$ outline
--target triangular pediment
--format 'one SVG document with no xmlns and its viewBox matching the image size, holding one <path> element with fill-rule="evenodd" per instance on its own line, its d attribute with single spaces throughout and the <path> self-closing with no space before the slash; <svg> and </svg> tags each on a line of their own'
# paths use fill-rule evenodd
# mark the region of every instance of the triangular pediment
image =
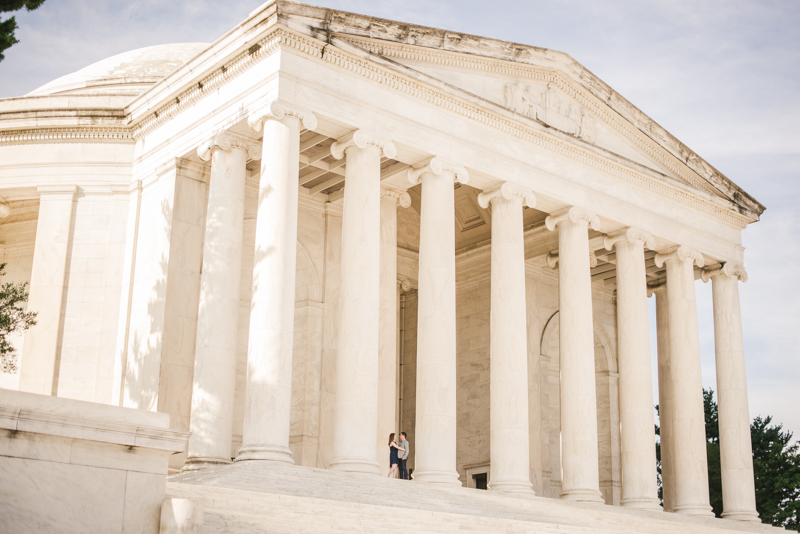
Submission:
<svg viewBox="0 0 800 534">
<path fill-rule="evenodd" d="M 312 36 L 326 35 L 330 45 L 359 48 L 384 65 L 394 64 L 405 69 L 411 69 L 456 91 L 471 95 L 509 110 L 523 121 L 531 121 L 544 126 L 552 133 L 563 136 L 589 148 L 643 167 L 663 176 L 665 180 L 702 193 L 706 197 L 715 197 L 729 201 L 740 213 L 757 220 L 764 207 L 749 195 L 568 55 L 561 52 L 356 14 L 286 2 L 278 2 L 279 22 L 295 29 L 307 28 Z"/>
</svg>

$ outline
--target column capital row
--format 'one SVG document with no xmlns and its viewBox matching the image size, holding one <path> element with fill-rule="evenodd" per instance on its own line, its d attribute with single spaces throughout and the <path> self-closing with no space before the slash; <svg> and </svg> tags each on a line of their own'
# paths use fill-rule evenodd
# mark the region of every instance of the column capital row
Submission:
<svg viewBox="0 0 800 534">
<path fill-rule="evenodd" d="M 259 160 L 261 156 L 261 148 L 259 143 L 248 138 L 231 133 L 227 131 L 223 131 L 215 134 L 209 139 L 201 144 L 197 149 L 197 155 L 204 161 L 211 161 L 213 149 L 219 149 L 225 151 L 229 151 L 234 148 L 242 150 L 247 154 L 247 160 Z"/>
<path fill-rule="evenodd" d="M 291 104 L 286 103 L 276 99 L 254 112 L 250 114 L 247 120 L 249 126 L 255 131 L 260 132 L 265 122 L 269 120 L 282 120 L 286 117 L 292 117 L 300 121 L 307 130 L 316 130 L 318 123 L 315 115 L 309 111 L 303 110 Z"/>
<path fill-rule="evenodd" d="M 406 208 L 411 207 L 411 200 L 410 196 L 406 191 L 383 184 L 381 184 L 381 198 L 393 198 L 401 207 Z"/>
<path fill-rule="evenodd" d="M 724 262 L 719 267 L 711 269 L 705 269 L 701 271 L 701 276 L 704 283 L 707 283 L 713 276 L 723 275 L 737 278 L 741 281 L 745 283 L 748 281 L 748 275 L 743 265 L 730 262 Z"/>
<path fill-rule="evenodd" d="M 398 286 L 401 290 L 401 292 L 407 292 L 411 290 L 412 286 L 410 282 L 407 277 L 403 276 L 398 276 L 397 282 Z"/>
<path fill-rule="evenodd" d="M 428 173 L 436 175 L 441 175 L 445 173 L 451 173 L 454 180 L 461 184 L 467 184 L 469 181 L 469 174 L 466 168 L 447 159 L 436 156 L 418 163 L 408 170 L 408 177 L 409 181 L 412 185 L 416 185 L 420 183 L 422 175 Z"/>
<path fill-rule="evenodd" d="M 636 229 L 628 227 L 607 235 L 604 237 L 604 249 L 611 251 L 616 243 L 625 240 L 632 244 L 638 242 L 642 242 L 644 246 L 651 250 L 655 250 L 655 240 L 652 234 Z"/>
<path fill-rule="evenodd" d="M 482 209 L 487 209 L 490 203 L 496 199 L 510 200 L 513 198 L 518 198 L 522 199 L 523 204 L 530 208 L 534 208 L 537 202 L 536 197 L 533 192 L 528 189 L 509 182 L 504 182 L 501 185 L 485 190 L 478 195 L 478 203 Z"/>
<path fill-rule="evenodd" d="M 385 157 L 392 159 L 398 154 L 394 143 L 371 132 L 358 129 L 336 140 L 331 146 L 331 154 L 335 159 L 339 160 L 343 158 L 347 149 L 353 147 L 363 149 L 369 146 L 374 146 L 380 149 Z"/>
<path fill-rule="evenodd" d="M 656 266 L 660 268 L 663 266 L 666 261 L 674 260 L 683 261 L 689 260 L 693 264 L 695 264 L 702 269 L 705 263 L 704 257 L 702 253 L 694 249 L 684 246 L 677 246 L 657 254 L 654 259 Z"/>
<path fill-rule="evenodd" d="M 590 227 L 596 231 L 600 231 L 601 227 L 601 222 L 598 216 L 594 213 L 588 210 L 575 206 L 571 206 L 555 212 L 548 216 L 545 220 L 545 225 L 549 231 L 554 231 L 559 224 L 563 222 L 568 221 L 575 223 L 581 220 L 587 221 Z"/>
</svg>

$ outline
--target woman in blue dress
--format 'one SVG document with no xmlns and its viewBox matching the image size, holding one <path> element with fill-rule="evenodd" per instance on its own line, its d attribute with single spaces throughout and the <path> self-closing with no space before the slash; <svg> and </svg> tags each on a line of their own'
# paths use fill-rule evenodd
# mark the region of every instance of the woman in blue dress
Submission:
<svg viewBox="0 0 800 534">
<path fill-rule="evenodd" d="M 404 451 L 405 449 L 399 447 L 395 441 L 395 433 L 391 433 L 389 437 L 390 459 L 390 470 L 387 477 L 392 478 L 396 478 L 398 467 L 399 462 L 398 457 L 398 451 Z"/>
</svg>

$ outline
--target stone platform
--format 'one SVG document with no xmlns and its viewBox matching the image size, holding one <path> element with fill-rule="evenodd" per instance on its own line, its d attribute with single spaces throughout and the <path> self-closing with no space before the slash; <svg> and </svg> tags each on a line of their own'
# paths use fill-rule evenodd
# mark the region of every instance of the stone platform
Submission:
<svg viewBox="0 0 800 534">
<path fill-rule="evenodd" d="M 456 487 L 436 487 L 414 482 L 263 462 L 244 462 L 236 464 L 172 476 L 167 481 L 167 496 L 197 499 L 203 503 L 205 510 L 204 534 L 261 533 L 265 534 L 362 532 L 377 533 L 461 533 L 465 531 L 515 533 L 677 533 L 779 532 L 776 528 L 756 523 L 748 524 L 719 519 L 686 517 L 670 513 L 641 511 L 601 505 L 585 505 L 539 497 L 509 497 L 475 489 Z"/>
</svg>

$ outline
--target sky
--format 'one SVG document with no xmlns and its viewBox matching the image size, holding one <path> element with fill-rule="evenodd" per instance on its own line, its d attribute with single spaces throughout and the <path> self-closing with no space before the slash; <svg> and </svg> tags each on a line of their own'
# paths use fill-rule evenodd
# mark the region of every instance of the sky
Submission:
<svg viewBox="0 0 800 534">
<path fill-rule="evenodd" d="M 314 0 L 317 5 L 563 51 L 572 56 L 767 207 L 761 221 L 750 226 L 742 235 L 749 282 L 740 286 L 751 417 L 771 415 L 800 439 L 800 275 L 800 235 L 800 134 L 800 3 L 795 0 L 669 0 L 494 0 L 490 2 L 474 0 Z M 53 79 L 110 56 L 136 48 L 175 42 L 212 42 L 242 21 L 261 3 L 256 0 L 102 0 L 48 0 L 38 11 L 17 14 L 19 44 L 6 51 L 6 59 L 0 63 L 0 98 L 22 95 Z M 711 284 L 696 283 L 704 386 L 716 389 Z M 654 304 L 651 299 L 651 338 L 655 356 Z"/>
</svg>

